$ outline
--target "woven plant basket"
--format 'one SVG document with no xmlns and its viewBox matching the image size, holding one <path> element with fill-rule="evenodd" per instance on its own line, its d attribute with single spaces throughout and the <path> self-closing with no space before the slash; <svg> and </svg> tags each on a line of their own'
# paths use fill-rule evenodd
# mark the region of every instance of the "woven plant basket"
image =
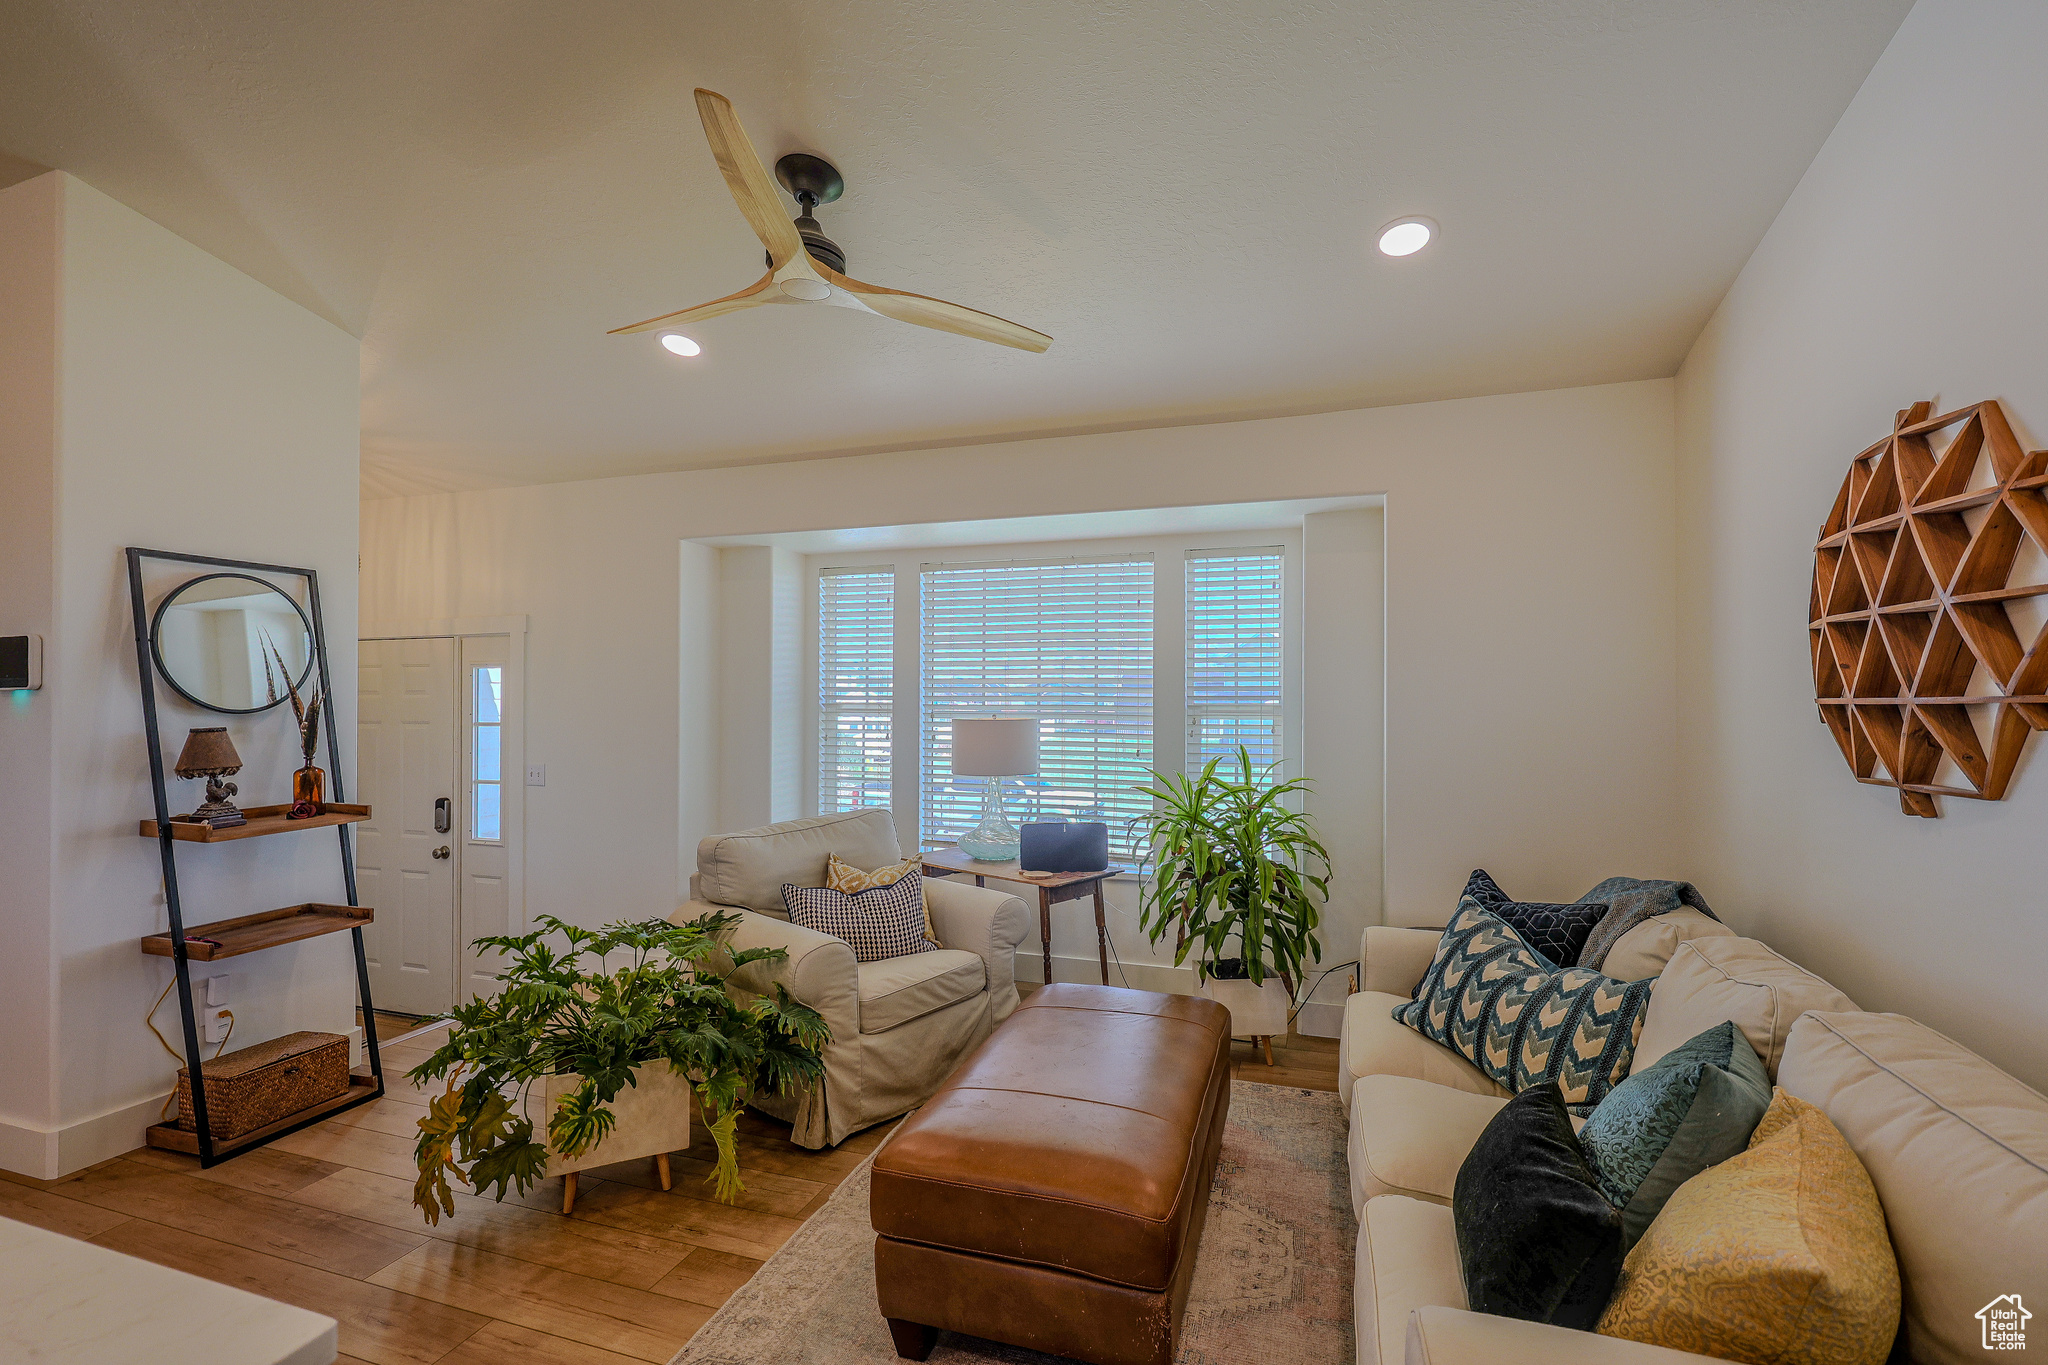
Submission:
<svg viewBox="0 0 2048 1365">
<path fill-rule="evenodd" d="M 202 1069 L 209 1128 L 214 1142 L 229 1140 L 269 1125 L 346 1092 L 349 1085 L 349 1039 L 344 1035 L 303 1030 L 206 1061 Z M 180 1068 L 177 1091 L 180 1128 L 196 1132 L 188 1068 Z"/>
</svg>

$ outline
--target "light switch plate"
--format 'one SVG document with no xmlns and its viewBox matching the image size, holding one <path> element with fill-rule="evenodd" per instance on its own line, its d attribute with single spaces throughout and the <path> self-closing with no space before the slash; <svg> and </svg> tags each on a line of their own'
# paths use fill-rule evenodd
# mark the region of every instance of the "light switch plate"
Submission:
<svg viewBox="0 0 2048 1365">
<path fill-rule="evenodd" d="M 547 771 L 545 763 L 535 765 L 528 765 L 526 771 L 526 784 L 530 787 L 544 787 L 547 783 Z"/>
</svg>

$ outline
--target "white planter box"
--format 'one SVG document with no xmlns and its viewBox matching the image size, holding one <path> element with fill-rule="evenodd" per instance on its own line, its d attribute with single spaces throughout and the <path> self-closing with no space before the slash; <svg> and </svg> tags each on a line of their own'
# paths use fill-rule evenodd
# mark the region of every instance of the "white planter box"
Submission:
<svg viewBox="0 0 2048 1365">
<path fill-rule="evenodd" d="M 1282 1036 L 1288 1032 L 1288 1017 L 1291 1001 L 1287 988 L 1277 977 L 1270 977 L 1260 984 L 1246 980 L 1225 980 L 1209 979 L 1201 984 L 1200 993 L 1224 1005 L 1231 1015 L 1231 1032 L 1233 1037 Z"/>
<path fill-rule="evenodd" d="M 592 1150 L 576 1157 L 562 1156 L 550 1141 L 546 1176 L 553 1177 L 637 1158 L 663 1155 L 689 1147 L 691 1090 L 687 1080 L 664 1060 L 636 1067 L 636 1085 L 624 1087 L 608 1106 L 618 1120 L 609 1135 Z M 582 1083 L 579 1075 L 550 1077 L 528 1090 L 525 1112 L 540 1140 L 547 1141 L 547 1123 L 558 1101 Z"/>
</svg>

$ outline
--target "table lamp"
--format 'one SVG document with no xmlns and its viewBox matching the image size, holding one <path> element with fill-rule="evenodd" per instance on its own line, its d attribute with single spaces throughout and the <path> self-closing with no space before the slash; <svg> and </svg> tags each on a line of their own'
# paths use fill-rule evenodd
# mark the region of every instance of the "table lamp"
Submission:
<svg viewBox="0 0 2048 1365">
<path fill-rule="evenodd" d="M 952 726 L 951 772 L 956 776 L 988 778 L 979 825 L 958 839 L 958 847 L 976 861 L 1005 862 L 1018 857 L 1020 832 L 1003 811 L 1003 778 L 1037 772 L 1039 722 L 1032 718 L 955 719 Z"/>
<path fill-rule="evenodd" d="M 177 777 L 188 779 L 207 777 L 206 800 L 186 821 L 207 824 L 216 829 L 245 825 L 246 819 L 229 799 L 238 793 L 238 785 L 221 779 L 239 772 L 242 762 L 224 727 L 192 728 L 174 768 Z"/>
</svg>

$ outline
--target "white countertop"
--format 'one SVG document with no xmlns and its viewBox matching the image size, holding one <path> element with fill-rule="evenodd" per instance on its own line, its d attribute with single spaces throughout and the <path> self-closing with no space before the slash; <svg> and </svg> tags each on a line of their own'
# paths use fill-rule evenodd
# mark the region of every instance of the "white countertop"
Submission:
<svg viewBox="0 0 2048 1365">
<path fill-rule="evenodd" d="M 336 1323 L 333 1319 L 17 1221 L 0 1218 L 0 1361 L 61 1365 L 333 1365 L 337 1355 Z"/>
</svg>

